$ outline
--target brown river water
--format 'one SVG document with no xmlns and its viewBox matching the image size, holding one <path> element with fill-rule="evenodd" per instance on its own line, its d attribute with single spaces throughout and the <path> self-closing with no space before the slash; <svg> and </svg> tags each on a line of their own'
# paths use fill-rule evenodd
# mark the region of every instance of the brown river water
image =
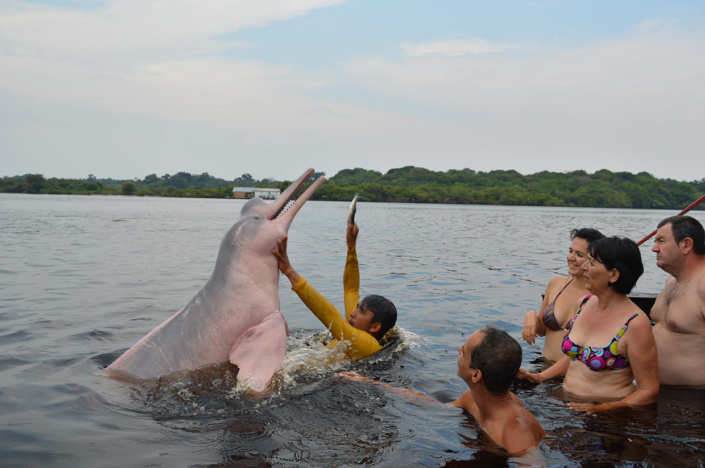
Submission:
<svg viewBox="0 0 705 468">
<path fill-rule="evenodd" d="M 572 227 L 591 227 L 638 240 L 653 230 L 660 219 L 676 213 L 669 211 L 359 203 L 358 214 L 362 295 L 377 293 L 393 299 L 399 311 L 399 336 L 377 355 L 352 363 L 322 366 L 321 325 L 281 278 L 281 309 L 290 326 L 289 353 L 268 396 L 252 396 L 234 384 L 234 366 L 216 365 L 184 376 L 137 384 L 105 379 L 101 370 L 152 329 L 188 303 L 210 277 L 221 238 L 238 217 L 243 201 L 0 194 L 0 467 L 339 466 L 525 466 L 527 460 L 505 457 L 488 441 L 473 418 L 450 406 L 423 404 L 370 384 L 340 380 L 335 373 L 352 370 L 399 387 L 422 390 L 444 403 L 456 399 L 467 387 L 456 375 L 457 348 L 474 329 L 493 324 L 520 340 L 524 312 L 540 306 L 542 292 L 551 276 L 566 273 L 565 256 Z M 544 466 L 703 466 L 705 457 L 705 392 L 664 387 L 655 405 L 591 416 L 570 412 L 559 381 L 536 385 L 518 381 L 512 389 L 548 432 L 536 455 Z M 342 308 L 342 272 L 345 260 L 344 238 L 347 203 L 309 202 L 299 213 L 290 230 L 290 257 L 295 268 L 338 307 Z M 667 276 L 656 267 L 649 241 L 642 249 L 646 273 L 635 287 L 639 293 L 657 293 Z M 522 342 L 525 368 L 540 369 L 542 339 L 533 347 Z M 693 215 L 705 224 L 704 211 Z"/>
</svg>

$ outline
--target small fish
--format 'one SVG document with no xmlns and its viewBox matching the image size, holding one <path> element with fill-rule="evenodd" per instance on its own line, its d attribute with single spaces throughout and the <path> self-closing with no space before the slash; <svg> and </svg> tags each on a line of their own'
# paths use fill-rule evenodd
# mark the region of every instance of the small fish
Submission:
<svg viewBox="0 0 705 468">
<path fill-rule="evenodd" d="M 347 220 L 348 224 L 354 224 L 358 194 L 356 193 L 350 205 L 348 216 Z"/>
</svg>

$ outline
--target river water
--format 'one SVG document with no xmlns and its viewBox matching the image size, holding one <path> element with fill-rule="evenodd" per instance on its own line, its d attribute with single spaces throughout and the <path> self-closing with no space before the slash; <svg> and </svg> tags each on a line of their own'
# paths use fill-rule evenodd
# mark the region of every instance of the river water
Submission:
<svg viewBox="0 0 705 468">
<path fill-rule="evenodd" d="M 588 226 L 637 240 L 652 231 L 659 220 L 674 213 L 670 211 L 359 203 L 358 210 L 361 295 L 378 293 L 393 299 L 399 311 L 399 337 L 374 357 L 327 367 L 315 364 L 321 355 L 321 325 L 290 289 L 285 277 L 280 283 L 281 309 L 290 326 L 289 353 L 271 395 L 251 397 L 233 385 L 234 366 L 222 364 L 179 378 L 136 384 L 106 379 L 100 371 L 151 330 L 188 303 L 210 277 L 221 238 L 238 217 L 243 201 L 114 197 L 53 196 L 0 194 L 0 465 L 36 467 L 156 466 L 521 466 L 522 460 L 500 456 L 471 417 L 450 406 L 423 404 L 370 384 L 342 380 L 334 374 L 349 369 L 396 386 L 421 390 L 446 403 L 460 396 L 467 388 L 457 376 L 457 349 L 474 329 L 493 324 L 520 340 L 524 312 L 539 307 L 544 287 L 553 275 L 566 273 L 565 257 L 571 228 Z M 537 385 L 521 382 L 512 389 L 548 432 L 539 452 L 546 466 L 702 466 L 705 455 L 705 399 L 700 391 L 664 388 L 656 405 L 590 416 L 569 412 L 559 381 Z M 342 310 L 342 272 L 345 260 L 346 203 L 307 202 L 290 229 L 290 257 L 295 268 Z M 646 271 L 635 290 L 652 294 L 660 290 L 667 276 L 656 267 L 650 241 L 642 249 Z M 522 342 L 524 367 L 540 369 L 541 340 L 533 347 Z M 705 212 L 693 215 L 705 224 Z"/>
</svg>

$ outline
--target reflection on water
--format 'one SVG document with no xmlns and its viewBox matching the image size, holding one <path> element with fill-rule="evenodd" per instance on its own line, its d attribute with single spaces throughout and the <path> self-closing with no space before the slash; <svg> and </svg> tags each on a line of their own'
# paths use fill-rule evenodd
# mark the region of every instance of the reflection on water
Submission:
<svg viewBox="0 0 705 468">
<path fill-rule="evenodd" d="M 0 195 L 0 459 L 6 466 L 341 466 L 345 465 L 416 466 L 519 466 L 525 462 L 505 457 L 484 435 L 474 420 L 453 407 L 411 401 L 377 386 L 335 378 L 336 372 L 352 370 L 397 386 L 421 390 L 446 403 L 456 398 L 466 389 L 456 374 L 457 348 L 474 329 L 493 323 L 519 339 L 524 312 L 537 307 L 548 278 L 564 272 L 569 230 L 586 226 L 638 239 L 651 232 L 659 220 L 674 213 L 662 211 L 365 204 L 358 205 L 359 243 L 363 294 L 380 293 L 393 299 L 399 311 L 400 335 L 376 355 L 360 361 L 321 366 L 328 357 L 320 339 L 321 326 L 283 280 L 280 287 L 281 307 L 292 331 L 287 358 L 268 395 L 253 396 L 235 384 L 235 367 L 224 363 L 183 375 L 138 384 L 102 378 L 101 369 L 194 297 L 211 274 L 221 237 L 237 218 L 242 202 L 229 200 L 182 200 L 105 197 Z M 560 382 L 537 385 L 518 381 L 513 389 L 548 432 L 537 454 L 546 466 L 695 465 L 705 457 L 705 402 L 700 392 L 665 387 L 656 405 L 591 416 L 569 412 Z M 295 267 L 325 296 L 342 308 L 342 270 L 345 260 L 346 203 L 307 203 L 290 230 L 290 256 Z M 647 272 L 636 290 L 657 293 L 667 276 L 656 268 L 648 244 L 642 247 Z M 540 343 L 524 347 L 524 367 L 540 369 Z"/>
</svg>

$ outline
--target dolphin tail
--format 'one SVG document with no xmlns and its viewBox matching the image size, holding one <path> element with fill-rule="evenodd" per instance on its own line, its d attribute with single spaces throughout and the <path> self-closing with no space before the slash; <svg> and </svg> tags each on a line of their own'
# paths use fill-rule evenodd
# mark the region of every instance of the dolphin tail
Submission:
<svg viewBox="0 0 705 468">
<path fill-rule="evenodd" d="M 281 313 L 277 311 L 267 316 L 262 322 L 244 332 L 233 346 L 229 354 L 229 361 L 239 368 L 237 376 L 238 381 L 247 381 L 249 387 L 256 391 L 260 392 L 264 390 L 275 371 L 279 368 L 286 354 L 286 338 L 288 334 L 288 330 L 285 319 Z"/>
</svg>

